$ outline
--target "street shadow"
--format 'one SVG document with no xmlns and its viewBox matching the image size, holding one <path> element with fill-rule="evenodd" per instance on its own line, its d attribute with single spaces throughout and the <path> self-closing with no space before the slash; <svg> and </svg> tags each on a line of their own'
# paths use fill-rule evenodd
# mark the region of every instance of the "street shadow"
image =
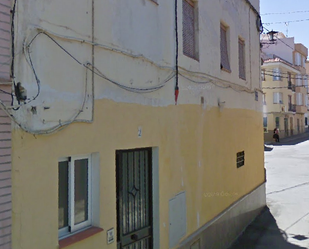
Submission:
<svg viewBox="0 0 309 249">
<path fill-rule="evenodd" d="M 295 145 L 309 140 L 309 135 L 308 137 L 304 137 L 296 138 L 292 140 L 285 140 L 275 143 L 271 144 L 274 146 L 278 146 L 291 145 Z"/>
<path fill-rule="evenodd" d="M 305 131 L 307 132 L 297 135 L 296 135 L 289 137 L 284 138 L 279 141 L 281 142 L 275 142 L 271 143 L 271 145 L 276 146 L 291 145 L 295 145 L 309 140 L 309 131 Z"/>
<path fill-rule="evenodd" d="M 243 233 L 237 240 L 229 249 L 307 249 L 303 247 L 289 243 L 287 240 L 287 234 L 278 227 L 275 219 L 271 213 L 268 207 L 265 207 L 261 213 L 246 229 Z M 309 239 L 305 236 L 301 235 L 295 235 L 293 238 L 296 240 L 304 240 Z"/>
<path fill-rule="evenodd" d="M 264 151 L 272 151 L 273 149 L 273 147 L 271 147 L 264 145 Z"/>
</svg>

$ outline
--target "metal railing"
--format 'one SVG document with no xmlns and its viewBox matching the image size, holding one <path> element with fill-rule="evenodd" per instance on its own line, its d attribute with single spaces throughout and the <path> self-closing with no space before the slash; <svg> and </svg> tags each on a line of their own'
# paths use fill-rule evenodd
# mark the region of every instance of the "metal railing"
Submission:
<svg viewBox="0 0 309 249">
<path fill-rule="evenodd" d="M 294 104 L 289 103 L 288 107 L 288 111 L 295 112 L 296 112 L 296 105 Z"/>
<path fill-rule="evenodd" d="M 288 89 L 293 90 L 291 91 L 295 92 L 295 85 L 291 83 L 293 82 L 289 81 L 288 82 Z"/>
</svg>

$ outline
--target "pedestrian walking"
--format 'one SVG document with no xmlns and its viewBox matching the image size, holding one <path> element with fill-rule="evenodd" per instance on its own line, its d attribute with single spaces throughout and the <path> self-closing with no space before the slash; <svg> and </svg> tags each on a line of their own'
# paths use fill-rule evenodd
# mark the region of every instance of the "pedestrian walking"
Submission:
<svg viewBox="0 0 309 249">
<path fill-rule="evenodd" d="M 273 137 L 275 140 L 275 142 L 279 142 L 280 138 L 279 137 L 279 130 L 280 129 L 276 128 L 275 127 Z"/>
</svg>

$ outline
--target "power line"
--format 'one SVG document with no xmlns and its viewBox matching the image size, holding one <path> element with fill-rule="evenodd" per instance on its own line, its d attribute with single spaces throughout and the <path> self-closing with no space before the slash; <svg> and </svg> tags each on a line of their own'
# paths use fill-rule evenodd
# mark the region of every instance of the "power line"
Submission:
<svg viewBox="0 0 309 249">
<path fill-rule="evenodd" d="M 295 49 L 289 45 L 282 40 L 281 38 L 277 37 L 275 37 L 288 47 L 292 49 L 293 50 Z M 263 28 L 269 32 L 271 31 L 263 26 Z M 308 18 L 308 20 L 309 20 L 309 19 Z"/>
<path fill-rule="evenodd" d="M 265 25 L 281 24 L 291 23 L 298 22 L 302 22 L 309 21 L 309 19 L 302 19 L 298 20 L 286 21 L 273 22 L 267 23 L 262 23 Z"/>
<path fill-rule="evenodd" d="M 262 89 L 292 89 L 292 86 L 279 86 L 277 87 L 262 87 Z M 296 88 L 297 87 L 301 87 L 308 88 L 308 86 L 304 85 L 292 85 Z"/>
<path fill-rule="evenodd" d="M 261 16 L 270 15 L 275 15 L 290 14 L 301 13 L 305 13 L 309 12 L 309 10 L 301 10 L 303 11 L 298 11 L 284 12 L 271 13 L 267 13 L 261 14 Z"/>
</svg>

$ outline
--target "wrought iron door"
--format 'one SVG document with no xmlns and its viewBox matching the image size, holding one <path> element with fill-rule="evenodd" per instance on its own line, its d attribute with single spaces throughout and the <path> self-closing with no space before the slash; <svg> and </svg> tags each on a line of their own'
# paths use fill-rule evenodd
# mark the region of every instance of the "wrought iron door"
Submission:
<svg viewBox="0 0 309 249">
<path fill-rule="evenodd" d="M 152 178 L 151 149 L 136 149 L 134 150 L 116 151 L 116 158 L 117 192 L 117 237 L 118 249 L 152 249 Z"/>
</svg>

